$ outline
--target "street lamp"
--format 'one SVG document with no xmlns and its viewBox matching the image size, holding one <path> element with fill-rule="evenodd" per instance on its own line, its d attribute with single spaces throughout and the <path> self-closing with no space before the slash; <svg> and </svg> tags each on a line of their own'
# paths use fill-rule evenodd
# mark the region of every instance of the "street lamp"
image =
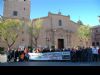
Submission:
<svg viewBox="0 0 100 75">
<path fill-rule="evenodd" d="M 49 41 L 50 41 L 48 37 L 46 37 L 47 48 L 49 48 Z"/>
<path fill-rule="evenodd" d="M 53 35 L 53 43 L 52 43 L 55 49 L 55 36 L 54 38 L 56 30 L 55 28 L 53 31 L 52 29 Z"/>
<path fill-rule="evenodd" d="M 49 34 L 49 30 L 46 30 L 46 45 L 48 49 L 49 47 L 49 43 L 50 39 Z"/>
</svg>

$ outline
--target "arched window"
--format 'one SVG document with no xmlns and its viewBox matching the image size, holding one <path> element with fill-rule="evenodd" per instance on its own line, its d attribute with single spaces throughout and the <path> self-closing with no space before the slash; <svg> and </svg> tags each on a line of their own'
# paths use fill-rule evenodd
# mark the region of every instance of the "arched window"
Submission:
<svg viewBox="0 0 100 75">
<path fill-rule="evenodd" d="M 59 20 L 59 26 L 62 26 L 62 20 Z"/>
</svg>

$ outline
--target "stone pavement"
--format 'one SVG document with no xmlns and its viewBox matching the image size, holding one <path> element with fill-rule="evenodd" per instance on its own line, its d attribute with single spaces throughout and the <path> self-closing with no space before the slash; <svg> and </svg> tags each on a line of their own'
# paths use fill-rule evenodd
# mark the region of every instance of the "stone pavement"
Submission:
<svg viewBox="0 0 100 75">
<path fill-rule="evenodd" d="M 52 62 L 53 61 L 33 61 L 29 62 L 16 62 L 4 63 L 0 63 L 0 66 L 100 66 L 100 62 L 66 62 L 68 61 L 64 62 L 60 62 L 56 61 Z"/>
</svg>

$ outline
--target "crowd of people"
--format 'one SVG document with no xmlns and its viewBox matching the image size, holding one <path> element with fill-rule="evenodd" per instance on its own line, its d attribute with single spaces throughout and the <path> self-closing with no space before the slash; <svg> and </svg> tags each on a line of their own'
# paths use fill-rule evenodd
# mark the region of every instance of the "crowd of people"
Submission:
<svg viewBox="0 0 100 75">
<path fill-rule="evenodd" d="M 96 61 L 94 62 L 100 61 L 100 48 L 98 47 L 91 47 L 93 48 L 88 47 L 87 48 L 83 48 L 73 49 L 71 51 L 71 61 L 72 61 L 76 62 L 74 61 L 87 62 L 92 62 Z"/>
<path fill-rule="evenodd" d="M 22 52 L 20 48 L 19 48 L 16 50 L 12 49 L 14 50 L 8 50 L 7 54 L 7 58 L 8 60 L 6 61 L 11 62 L 11 61 L 18 62 L 29 61 L 29 54 L 28 56 L 29 51 L 28 48 L 25 48 Z"/>
<path fill-rule="evenodd" d="M 47 49 L 49 48 L 45 49 L 39 49 L 39 48 L 34 51 L 35 53 L 39 53 L 50 52 L 59 52 L 66 51 L 70 51 L 71 59 L 72 62 L 92 62 L 97 61 L 95 62 L 100 61 L 100 48 L 95 46 L 96 47 L 86 47 L 88 48 L 80 47 L 75 48 L 61 49 Z"/>
<path fill-rule="evenodd" d="M 70 51 L 71 61 L 74 62 L 92 62 L 97 61 L 95 62 L 100 61 L 100 48 L 98 47 L 90 47 L 92 48 L 88 47 L 86 48 L 82 47 L 78 47 L 76 48 L 71 48 L 65 49 L 67 48 L 62 49 L 58 49 L 52 48 L 54 49 L 46 48 L 35 48 L 33 51 L 33 53 L 38 53 L 53 52 L 59 52 L 66 51 Z M 27 48 L 25 48 L 22 52 L 20 49 L 14 50 L 9 50 L 7 56 L 8 54 L 8 62 L 12 60 L 14 60 L 14 62 L 18 62 L 19 60 L 19 62 L 24 61 L 29 61 L 29 54 L 27 54 L 31 51 Z"/>
</svg>

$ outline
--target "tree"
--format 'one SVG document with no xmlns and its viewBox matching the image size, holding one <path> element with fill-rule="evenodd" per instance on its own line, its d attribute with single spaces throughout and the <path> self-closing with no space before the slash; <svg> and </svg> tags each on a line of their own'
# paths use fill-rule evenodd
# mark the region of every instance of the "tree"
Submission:
<svg viewBox="0 0 100 75">
<path fill-rule="evenodd" d="M 30 29 L 29 29 L 31 34 L 32 40 L 31 39 L 32 45 L 35 45 L 33 46 L 37 47 L 39 35 L 40 35 L 40 32 L 43 27 L 42 26 L 42 21 L 43 20 L 39 19 L 35 21 L 34 20 L 34 24 L 33 21 L 31 22 Z"/>
<path fill-rule="evenodd" d="M 80 25 L 84 25 L 82 21 L 80 20 L 79 20 L 76 22 Z"/>
<path fill-rule="evenodd" d="M 80 40 L 81 43 L 83 44 L 85 41 L 85 45 L 86 47 L 88 43 L 90 38 L 91 33 L 91 29 L 89 25 L 80 25 L 78 29 L 78 36 Z"/>
<path fill-rule="evenodd" d="M 9 49 L 14 45 L 19 35 L 18 31 L 19 32 L 20 31 L 22 26 L 22 22 L 20 20 L 16 19 L 5 19 L 7 20 L 2 20 L 4 21 L 0 22 L 0 32 L 1 38 L 4 42 L 5 43 L 6 43 Z"/>
</svg>

